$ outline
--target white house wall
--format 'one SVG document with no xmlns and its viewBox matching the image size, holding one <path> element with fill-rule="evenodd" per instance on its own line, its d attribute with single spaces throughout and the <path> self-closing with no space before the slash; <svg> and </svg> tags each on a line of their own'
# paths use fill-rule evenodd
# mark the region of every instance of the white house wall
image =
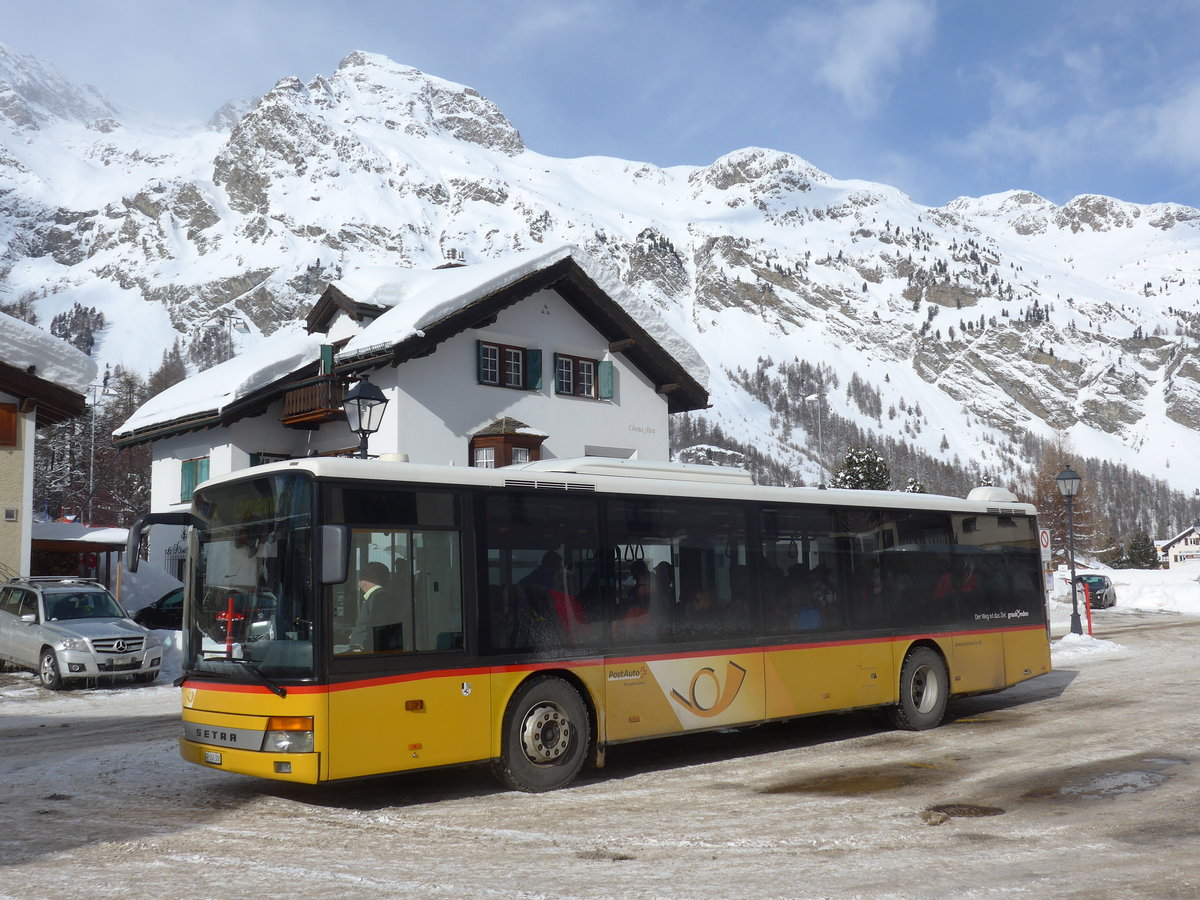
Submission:
<svg viewBox="0 0 1200 900">
<path fill-rule="evenodd" d="M 668 459 L 667 400 L 620 354 L 608 354 L 606 341 L 555 291 L 546 290 L 499 314 L 494 325 L 461 333 L 442 344 L 433 355 L 410 361 L 393 370 L 381 370 L 373 380 L 390 390 L 392 377 L 399 381 L 388 394 L 397 404 L 396 416 L 389 407 L 387 423 L 370 445 L 408 454 L 413 461 L 468 466 L 468 437 L 502 416 L 512 417 L 549 436 L 542 446 L 542 459 L 581 456 L 587 448 L 610 448 L 612 453 L 646 459 Z M 535 391 L 477 384 L 477 342 L 481 341 L 542 350 L 542 388 Z M 555 395 L 553 354 L 557 353 L 614 362 L 614 396 L 611 401 Z"/>
</svg>

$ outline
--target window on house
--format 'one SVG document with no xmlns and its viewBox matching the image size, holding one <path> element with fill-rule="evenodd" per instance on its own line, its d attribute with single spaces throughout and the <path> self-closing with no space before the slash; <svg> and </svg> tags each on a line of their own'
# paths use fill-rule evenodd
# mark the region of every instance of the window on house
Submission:
<svg viewBox="0 0 1200 900">
<path fill-rule="evenodd" d="M 478 355 L 478 383 L 519 389 L 535 390 L 541 388 L 541 350 L 477 341 Z"/>
<path fill-rule="evenodd" d="M 7 447 L 13 447 L 17 446 L 18 420 L 18 407 L 14 404 L 2 403 L 0 407 L 0 446 Z"/>
<path fill-rule="evenodd" d="M 287 460 L 291 458 L 288 454 L 264 452 L 249 453 L 249 464 L 251 467 L 273 463 Z"/>
<path fill-rule="evenodd" d="M 472 466 L 483 468 L 497 468 L 515 464 L 537 461 L 540 457 L 540 447 L 545 437 L 540 435 L 522 434 L 497 434 L 472 437 L 469 447 L 469 457 Z"/>
<path fill-rule="evenodd" d="M 612 363 L 562 354 L 555 354 L 555 389 L 557 394 L 602 399 L 612 399 Z"/>
<path fill-rule="evenodd" d="M 190 501 L 198 484 L 208 479 L 209 475 L 209 457 L 186 460 L 181 465 L 181 501 Z"/>
</svg>

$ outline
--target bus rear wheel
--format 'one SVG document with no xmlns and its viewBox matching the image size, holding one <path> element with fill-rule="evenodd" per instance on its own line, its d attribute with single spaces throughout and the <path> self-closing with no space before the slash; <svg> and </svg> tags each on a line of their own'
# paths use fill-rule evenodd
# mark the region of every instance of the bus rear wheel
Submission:
<svg viewBox="0 0 1200 900">
<path fill-rule="evenodd" d="M 947 668 L 940 655 L 928 647 L 917 647 L 910 652 L 905 659 L 901 670 L 900 679 L 899 703 L 889 710 L 891 720 L 895 727 L 906 730 L 923 730 L 933 728 L 940 724 L 944 716 L 949 696 L 949 680 Z"/>
<path fill-rule="evenodd" d="M 585 703 L 575 687 L 562 679 L 552 676 L 534 679 L 522 685 L 515 694 L 506 712 L 500 758 L 493 764 L 497 776 L 507 787 L 527 792 L 542 792 L 560 788 L 570 783 L 582 768 L 591 742 L 591 723 Z"/>
</svg>

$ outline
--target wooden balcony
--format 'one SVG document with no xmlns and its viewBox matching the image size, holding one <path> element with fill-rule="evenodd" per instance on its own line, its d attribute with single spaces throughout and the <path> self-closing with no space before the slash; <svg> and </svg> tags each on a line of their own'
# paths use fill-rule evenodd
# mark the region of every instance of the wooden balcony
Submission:
<svg viewBox="0 0 1200 900">
<path fill-rule="evenodd" d="M 345 420 L 345 414 L 342 405 L 346 389 L 345 381 L 335 376 L 319 376 L 297 383 L 283 395 L 283 414 L 280 420 L 285 427 L 313 430 L 330 421 Z"/>
</svg>

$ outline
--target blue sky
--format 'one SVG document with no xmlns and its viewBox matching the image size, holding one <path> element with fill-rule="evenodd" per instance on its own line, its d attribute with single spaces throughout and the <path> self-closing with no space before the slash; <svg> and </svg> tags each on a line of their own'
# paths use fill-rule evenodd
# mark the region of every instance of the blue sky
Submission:
<svg viewBox="0 0 1200 900">
<path fill-rule="evenodd" d="M 1080 193 L 1097 193 L 1137 202 L 1175 201 L 1200 208 L 1200 3 L 1169 0 L 1141 3 L 1124 0 L 793 0 L 457 0 L 320 2 L 112 0 L 103 2 L 7 3 L 0 40 L 16 53 L 38 56 L 70 79 L 93 84 L 117 104 L 171 119 L 205 119 L 226 100 L 262 94 L 280 77 L 329 74 L 350 50 L 369 50 L 476 89 L 501 107 L 533 150 L 557 157 L 607 155 L 662 165 L 703 165 L 740 146 L 763 146 L 795 153 L 835 176 L 886 182 L 928 205 L 1016 188 L 1033 190 L 1060 204 Z"/>
</svg>

